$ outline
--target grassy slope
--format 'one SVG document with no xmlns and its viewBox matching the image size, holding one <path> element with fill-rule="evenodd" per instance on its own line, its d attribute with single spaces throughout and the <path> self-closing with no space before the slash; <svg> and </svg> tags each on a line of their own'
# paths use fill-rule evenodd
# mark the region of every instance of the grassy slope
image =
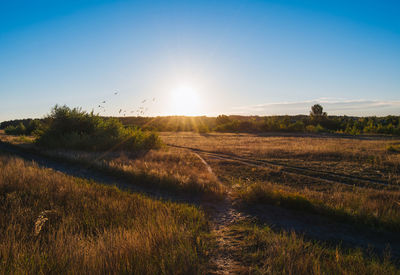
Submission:
<svg viewBox="0 0 400 275">
<path fill-rule="evenodd" d="M 64 273 L 72 270 L 79 273 L 90 273 L 97 269 L 114 272 L 159 273 L 205 273 L 207 258 L 211 246 L 207 236 L 207 222 L 202 212 L 188 206 L 154 201 L 144 197 L 121 192 L 115 189 L 81 181 L 77 184 L 76 180 L 47 170 L 40 170 L 19 160 L 4 158 L 0 162 L 0 194 L 5 194 L 1 207 L 9 207 L 0 211 L 8 213 L 0 223 L 10 230 L 0 229 L 1 239 L 0 251 L 3 267 L 12 268 L 18 272 L 34 268 L 45 273 Z M 317 243 L 305 241 L 301 236 L 287 233 L 276 233 L 268 229 L 248 224 L 233 225 L 231 229 L 239 234 L 241 260 L 252 273 L 333 274 L 341 273 L 352 274 L 362 273 L 375 274 L 400 273 L 386 258 L 383 262 L 373 257 L 369 258 L 359 251 L 344 251 L 339 248 L 333 249 Z M 128 165 L 142 167 L 144 173 L 152 172 L 143 168 L 147 166 L 159 169 L 180 169 L 180 173 L 192 173 L 197 170 L 188 170 L 187 166 L 195 159 L 182 159 L 175 156 L 156 153 L 148 158 Z M 34 237 L 34 224 L 43 210 L 55 210 L 57 214 L 49 229 Z M 123 167 L 129 160 L 119 157 L 113 163 Z M 10 182 L 4 186 L 5 179 Z M 176 164 L 163 166 L 171 162 Z"/>
<path fill-rule="evenodd" d="M 162 273 L 175 274 L 203 273 L 207 265 L 208 237 L 208 223 L 203 212 L 191 206 L 157 201 L 138 195 L 122 192 L 115 188 L 108 187 L 66 176 L 48 169 L 42 169 L 18 159 L 5 156 L 0 156 L 0 236 L 0 269 L 7 273 L 71 273 L 88 274 L 113 273 L 158 274 Z"/>
<path fill-rule="evenodd" d="M 247 204 L 258 203 L 272 204 L 290 209 L 299 210 L 322 215 L 330 217 L 337 220 L 367 226 L 379 230 L 385 229 L 400 233 L 400 208 L 398 202 L 400 198 L 400 192 L 393 192 L 355 188 L 352 190 L 333 189 L 327 192 L 319 192 L 308 189 L 297 189 L 267 182 L 256 182 L 249 185 L 238 192 L 238 196 Z"/>
<path fill-rule="evenodd" d="M 346 251 L 338 247 L 334 248 L 330 248 L 311 241 L 307 241 L 294 233 L 281 232 L 276 233 L 268 227 L 261 227 L 245 223 L 231 225 L 231 232 L 240 236 L 240 242 L 241 250 L 238 256 L 249 265 L 249 273 L 254 274 L 378 274 L 399 274 L 399 270 L 389 260 L 390 256 L 388 255 L 382 260 L 375 257 L 376 256 L 366 257 L 360 250 L 350 250 Z"/>
</svg>

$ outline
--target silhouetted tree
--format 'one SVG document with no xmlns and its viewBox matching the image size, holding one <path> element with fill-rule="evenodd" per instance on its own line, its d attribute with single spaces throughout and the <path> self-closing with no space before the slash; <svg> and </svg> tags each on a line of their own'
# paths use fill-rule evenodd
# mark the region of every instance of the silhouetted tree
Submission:
<svg viewBox="0 0 400 275">
<path fill-rule="evenodd" d="M 323 108 L 320 104 L 316 104 L 311 107 L 311 109 L 310 116 L 313 117 L 323 117 L 327 116 L 327 113 L 325 112 L 323 112 Z"/>
</svg>

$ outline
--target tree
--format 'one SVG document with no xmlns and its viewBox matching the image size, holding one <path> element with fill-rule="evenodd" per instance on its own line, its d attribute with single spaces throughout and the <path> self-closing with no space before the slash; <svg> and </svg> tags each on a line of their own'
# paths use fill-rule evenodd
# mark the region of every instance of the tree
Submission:
<svg viewBox="0 0 400 275">
<path fill-rule="evenodd" d="M 325 112 L 323 112 L 323 108 L 320 104 L 316 104 L 311 107 L 311 109 L 310 116 L 313 117 L 323 117 L 327 116 L 327 113 Z"/>
<path fill-rule="evenodd" d="M 216 119 L 216 121 L 217 125 L 221 125 L 226 124 L 231 122 L 231 119 L 226 115 L 219 115 Z"/>
<path fill-rule="evenodd" d="M 310 116 L 311 123 L 314 125 L 320 124 L 322 125 L 329 120 L 327 120 L 327 113 L 325 112 L 323 112 L 323 108 L 320 104 L 316 104 L 311 107 Z"/>
</svg>

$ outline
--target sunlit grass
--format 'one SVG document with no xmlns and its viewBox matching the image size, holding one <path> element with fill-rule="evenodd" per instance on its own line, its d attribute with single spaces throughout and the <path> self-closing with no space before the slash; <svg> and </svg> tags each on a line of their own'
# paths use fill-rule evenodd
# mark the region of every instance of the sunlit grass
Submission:
<svg viewBox="0 0 400 275">
<path fill-rule="evenodd" d="M 371 228 L 392 230 L 398 232 L 400 231 L 400 191 L 389 191 L 361 188 L 341 189 L 338 185 L 336 189 L 326 190 L 324 192 L 314 191 L 307 188 L 300 189 L 266 182 L 257 182 L 249 184 L 238 184 L 242 186 L 247 185 L 237 192 L 239 197 L 244 203 L 251 204 L 257 203 L 275 205 L 290 209 L 312 213 L 330 217 L 338 220 L 362 225 L 366 225 Z"/>
<path fill-rule="evenodd" d="M 250 274 L 398 274 L 399 272 L 395 265 L 390 261 L 390 254 L 386 255 L 383 259 L 379 259 L 375 256 L 367 256 L 359 250 L 345 250 L 338 247 L 328 247 L 316 242 L 308 241 L 302 237 L 294 233 L 284 232 L 274 232 L 268 227 L 263 227 L 246 223 L 240 223 L 230 227 L 231 231 L 240 236 L 241 257 L 243 262 L 248 263 L 248 269 Z"/>
<path fill-rule="evenodd" d="M 90 274 L 118 274 L 122 273 L 139 274 L 203 274 L 207 266 L 207 255 L 209 247 L 208 236 L 208 223 L 203 212 L 196 208 L 188 205 L 157 201 L 143 196 L 120 191 L 113 187 L 108 187 L 66 176 L 48 169 L 41 169 L 34 164 L 25 162 L 20 159 L 0 156 L 0 236 L 0 268 L 1 272 L 21 274 L 26 273 L 36 274 L 61 273 Z"/>
</svg>

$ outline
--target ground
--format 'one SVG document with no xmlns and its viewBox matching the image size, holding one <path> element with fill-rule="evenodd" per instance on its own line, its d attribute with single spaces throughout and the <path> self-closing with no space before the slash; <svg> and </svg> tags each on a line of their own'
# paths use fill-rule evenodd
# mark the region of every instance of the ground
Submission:
<svg viewBox="0 0 400 275">
<path fill-rule="evenodd" d="M 399 273 L 397 268 L 400 255 L 400 181 L 399 171 L 400 155 L 387 149 L 392 145 L 399 144 L 400 139 L 375 136 L 347 137 L 330 135 L 280 135 L 165 133 L 160 133 L 165 145 L 162 149 L 139 154 L 126 152 L 114 152 L 106 154 L 36 149 L 29 138 L 13 137 L 1 135 L 1 151 L 55 170 L 79 178 L 90 179 L 102 184 L 112 184 L 130 192 L 139 192 L 156 201 L 170 200 L 176 203 L 193 205 L 209 219 L 209 237 L 201 237 L 209 243 L 202 259 L 192 263 L 197 264 L 207 261 L 206 274 L 242 274 L 289 273 L 303 274 L 338 273 Z"/>
</svg>

